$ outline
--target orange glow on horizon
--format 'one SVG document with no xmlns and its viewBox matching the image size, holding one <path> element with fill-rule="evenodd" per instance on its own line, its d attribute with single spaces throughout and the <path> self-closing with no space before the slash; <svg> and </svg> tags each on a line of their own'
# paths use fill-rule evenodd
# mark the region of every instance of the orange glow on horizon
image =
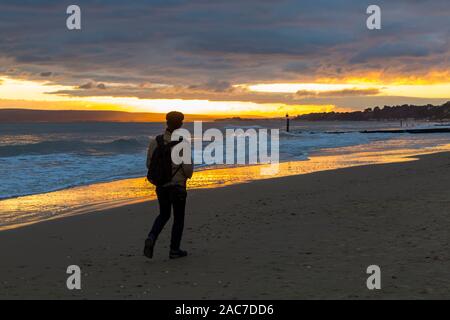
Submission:
<svg viewBox="0 0 450 320">
<path fill-rule="evenodd" d="M 69 94 L 78 87 L 58 85 L 47 81 L 31 81 L 0 76 L 0 108 L 13 108 L 58 110 L 103 110 L 137 112 L 163 113 L 176 109 L 188 114 L 199 115 L 277 117 L 286 114 L 299 115 L 314 112 L 347 111 L 347 108 L 337 108 L 333 100 L 333 94 L 340 91 L 353 90 L 362 90 L 361 96 L 365 95 L 363 90 L 376 89 L 378 93 L 367 95 L 389 97 L 429 98 L 450 99 L 450 84 L 447 71 L 432 71 L 425 77 L 395 77 L 381 81 L 384 75 L 380 72 L 368 73 L 364 75 L 344 78 L 340 81 L 329 78 L 324 78 L 319 81 L 308 83 L 282 83 L 240 84 L 234 86 L 242 88 L 250 94 L 282 94 L 291 94 L 301 91 L 321 93 L 326 99 L 329 92 L 330 97 L 326 104 L 292 104 L 292 102 L 282 103 L 261 103 L 246 101 L 234 101 L 232 94 L 229 101 L 173 99 L 140 99 L 135 97 L 93 96 L 80 97 Z M 58 90 L 70 93 L 65 95 L 55 94 Z M 358 91 L 352 96 L 358 100 Z"/>
</svg>

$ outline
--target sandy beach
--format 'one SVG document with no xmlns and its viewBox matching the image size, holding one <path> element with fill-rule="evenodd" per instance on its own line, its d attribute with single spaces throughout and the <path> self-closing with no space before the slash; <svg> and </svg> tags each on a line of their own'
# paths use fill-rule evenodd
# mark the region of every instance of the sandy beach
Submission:
<svg viewBox="0 0 450 320">
<path fill-rule="evenodd" d="M 346 299 L 409 299 L 450 298 L 450 258 L 449 249 L 450 199 L 447 194 L 450 183 L 450 152 L 421 156 L 419 161 L 364 166 L 265 180 L 213 189 L 194 190 L 189 193 L 184 245 L 191 255 L 183 260 L 168 260 L 169 224 L 161 236 L 153 261 L 142 257 L 143 242 L 157 212 L 157 203 L 152 201 L 40 223 L 21 228 L 0 232 L 0 299 L 30 298 L 47 299 Z M 82 291 L 69 291 L 66 287 L 66 267 L 77 264 L 82 269 Z M 380 265 L 382 274 L 382 291 L 369 291 L 366 286 L 366 268 L 370 265 Z"/>
</svg>

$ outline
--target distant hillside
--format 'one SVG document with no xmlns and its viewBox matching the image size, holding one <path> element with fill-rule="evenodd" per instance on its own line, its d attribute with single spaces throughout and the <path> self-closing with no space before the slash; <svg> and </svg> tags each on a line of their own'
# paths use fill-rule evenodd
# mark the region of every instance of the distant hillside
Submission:
<svg viewBox="0 0 450 320">
<path fill-rule="evenodd" d="M 217 119 L 214 121 L 219 122 L 237 121 L 250 121 L 261 120 L 261 117 L 257 118 L 248 118 L 236 117 L 232 117 L 230 118 L 225 118 Z"/>
<path fill-rule="evenodd" d="M 0 109 L 0 123 L 41 122 L 56 122 L 60 123 L 77 122 L 158 122 L 165 121 L 165 114 L 157 113 L 134 113 L 115 111 L 91 111 L 61 110 L 39 110 L 17 109 Z M 186 115 L 186 121 L 203 120 L 212 120 L 218 117 L 216 117 L 201 115 Z"/>
<path fill-rule="evenodd" d="M 349 112 L 342 112 L 314 113 L 298 116 L 294 119 L 300 120 L 315 121 L 359 121 L 382 120 L 400 120 L 404 119 L 427 120 L 450 120 L 450 101 L 440 106 L 427 105 L 423 106 L 408 105 L 394 106 L 385 106 L 381 109 L 380 107 L 370 108 L 363 111 Z"/>
</svg>

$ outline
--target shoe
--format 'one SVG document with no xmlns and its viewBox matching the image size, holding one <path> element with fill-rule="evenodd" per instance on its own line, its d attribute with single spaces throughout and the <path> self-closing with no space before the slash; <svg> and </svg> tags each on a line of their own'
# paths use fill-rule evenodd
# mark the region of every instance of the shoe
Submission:
<svg viewBox="0 0 450 320">
<path fill-rule="evenodd" d="M 145 256 L 150 259 L 154 258 L 153 257 L 154 244 L 154 240 L 151 238 L 147 238 L 145 242 L 144 252 L 144 256 Z"/>
<path fill-rule="evenodd" d="M 172 259 L 176 259 L 186 257 L 188 255 L 187 251 L 179 250 L 170 250 L 169 258 Z"/>
</svg>

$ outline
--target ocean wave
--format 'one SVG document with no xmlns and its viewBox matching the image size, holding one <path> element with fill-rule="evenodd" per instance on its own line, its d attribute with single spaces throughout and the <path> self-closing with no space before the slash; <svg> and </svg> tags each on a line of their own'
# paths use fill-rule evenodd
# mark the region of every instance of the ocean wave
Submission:
<svg viewBox="0 0 450 320">
<path fill-rule="evenodd" d="M 0 157 L 13 157 L 27 155 L 41 155 L 65 153 L 72 153 L 84 155 L 98 155 L 121 154 L 135 153 L 145 149 L 149 140 L 137 139 L 119 139 L 108 142 L 91 142 L 76 140 L 64 140 L 45 141 L 37 143 L 17 145 L 0 146 Z"/>
</svg>

